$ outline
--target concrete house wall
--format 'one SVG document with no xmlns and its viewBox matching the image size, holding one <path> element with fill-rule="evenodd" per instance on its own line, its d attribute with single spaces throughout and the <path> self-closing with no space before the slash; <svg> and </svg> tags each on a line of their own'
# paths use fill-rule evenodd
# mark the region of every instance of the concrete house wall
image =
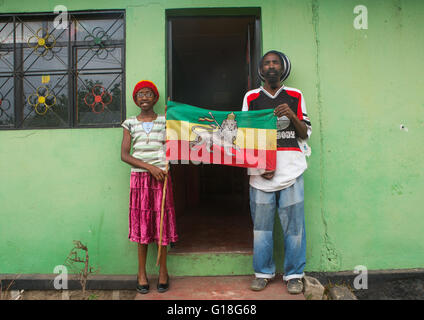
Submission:
<svg viewBox="0 0 424 320">
<path fill-rule="evenodd" d="M 150 79 L 158 85 L 161 97 L 158 112 L 163 111 L 166 94 L 166 9 L 252 7 L 261 7 L 262 50 L 279 49 L 291 57 L 292 71 L 286 85 L 302 89 L 313 128 L 312 136 L 309 142 L 312 152 L 305 175 L 305 208 L 307 239 L 307 262 L 305 271 L 330 271 L 353 270 L 356 265 L 365 265 L 369 270 L 416 268 L 424 266 L 424 221 L 420 200 L 424 191 L 422 142 L 424 137 L 424 66 L 423 62 L 424 42 L 421 32 L 424 28 L 424 2 L 417 0 L 242 0 L 150 0 L 99 1 L 61 0 L 70 11 L 111 9 L 124 9 L 126 13 L 126 103 L 127 117 L 136 114 L 137 108 L 132 101 L 132 88 L 140 79 Z M 52 274 L 54 267 L 63 263 L 72 246 L 72 240 L 80 240 L 88 246 L 92 263 L 100 268 L 100 274 L 135 274 L 137 267 L 137 246 L 128 240 L 128 218 L 129 166 L 120 161 L 121 128 L 93 128 L 83 129 L 0 130 L 0 273 L 25 274 Z M 187 254 L 169 256 L 168 267 L 171 275 L 252 274 L 251 255 L 233 254 Z M 52 12 L 56 3 L 50 1 L 18 1 L 2 0 L 0 4 L 0 13 Z M 368 29 L 358 30 L 354 28 L 354 7 L 360 4 L 368 8 Z M 155 273 L 156 249 L 152 245 L 149 254 L 148 273 Z M 282 246 L 279 240 L 275 247 L 278 271 L 282 271 Z M 277 238 L 282 239 L 280 228 L 276 223 Z"/>
</svg>

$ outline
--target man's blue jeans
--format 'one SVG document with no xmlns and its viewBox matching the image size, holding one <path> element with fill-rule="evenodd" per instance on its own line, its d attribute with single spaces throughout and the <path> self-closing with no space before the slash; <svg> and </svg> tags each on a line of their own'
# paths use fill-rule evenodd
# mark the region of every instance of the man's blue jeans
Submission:
<svg viewBox="0 0 424 320">
<path fill-rule="evenodd" d="M 253 265 L 256 277 L 261 278 L 274 278 L 276 269 L 273 257 L 273 231 L 275 215 L 278 204 L 278 213 L 283 231 L 284 241 L 284 273 L 283 280 L 287 281 L 294 278 L 302 278 L 304 275 L 303 271 L 306 261 L 306 242 L 304 216 L 304 190 L 303 175 L 300 175 L 292 186 L 282 190 L 274 192 L 264 192 L 256 188 L 250 187 L 250 202 L 251 214 L 254 226 L 254 242 Z"/>
</svg>

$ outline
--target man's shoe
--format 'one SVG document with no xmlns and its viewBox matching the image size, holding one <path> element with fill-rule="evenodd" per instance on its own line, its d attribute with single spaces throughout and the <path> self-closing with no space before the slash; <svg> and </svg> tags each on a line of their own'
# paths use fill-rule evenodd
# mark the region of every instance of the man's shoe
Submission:
<svg viewBox="0 0 424 320">
<path fill-rule="evenodd" d="M 296 278 L 288 280 L 287 285 L 288 292 L 291 294 L 298 294 L 302 292 L 303 290 L 303 282 L 301 278 Z"/>
<path fill-rule="evenodd" d="M 265 278 L 256 278 L 252 281 L 251 286 L 251 290 L 255 291 L 259 291 L 263 290 L 271 279 Z"/>
</svg>

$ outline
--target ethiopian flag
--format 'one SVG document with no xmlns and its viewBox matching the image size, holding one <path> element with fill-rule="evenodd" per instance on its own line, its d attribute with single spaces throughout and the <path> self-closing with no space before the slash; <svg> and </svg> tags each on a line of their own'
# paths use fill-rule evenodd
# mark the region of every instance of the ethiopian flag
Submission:
<svg viewBox="0 0 424 320">
<path fill-rule="evenodd" d="M 276 164 L 276 141 L 276 118 L 273 113 L 273 109 L 250 111 L 218 111 L 205 109 L 168 100 L 166 118 L 166 160 L 171 161 L 189 161 L 197 163 L 219 164 L 270 170 L 275 170 Z"/>
</svg>

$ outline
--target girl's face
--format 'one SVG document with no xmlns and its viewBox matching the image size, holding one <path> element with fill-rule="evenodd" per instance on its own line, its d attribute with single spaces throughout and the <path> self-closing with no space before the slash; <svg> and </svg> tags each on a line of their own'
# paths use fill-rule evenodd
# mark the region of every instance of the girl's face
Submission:
<svg viewBox="0 0 424 320">
<path fill-rule="evenodd" d="M 136 97 L 137 105 L 144 111 L 148 111 L 153 108 L 153 107 L 156 102 L 156 97 L 153 91 L 149 88 L 142 88 L 137 92 Z"/>
</svg>

